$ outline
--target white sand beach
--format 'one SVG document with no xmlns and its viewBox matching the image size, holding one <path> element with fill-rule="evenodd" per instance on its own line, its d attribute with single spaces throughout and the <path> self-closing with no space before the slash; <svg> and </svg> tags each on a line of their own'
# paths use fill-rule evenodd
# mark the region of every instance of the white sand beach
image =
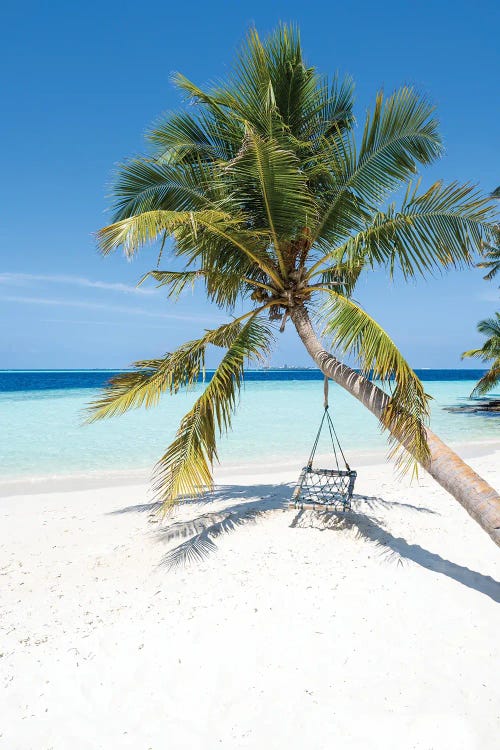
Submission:
<svg viewBox="0 0 500 750">
<path fill-rule="evenodd" d="M 287 508 L 290 487 L 278 482 L 294 480 L 294 475 L 224 476 L 211 504 L 186 504 L 164 523 L 152 522 L 145 485 L 95 488 L 0 498 L 1 689 L 0 748 L 7 750 L 132 750 L 239 748 L 350 748 L 488 750 L 498 747 L 500 720 L 499 640 L 500 624 L 500 560 L 497 548 L 460 507 L 425 474 L 416 485 L 397 479 L 389 465 L 362 467 L 353 510 L 342 519 Z M 500 485 L 500 454 L 473 457 L 471 464 L 496 487 Z"/>
</svg>

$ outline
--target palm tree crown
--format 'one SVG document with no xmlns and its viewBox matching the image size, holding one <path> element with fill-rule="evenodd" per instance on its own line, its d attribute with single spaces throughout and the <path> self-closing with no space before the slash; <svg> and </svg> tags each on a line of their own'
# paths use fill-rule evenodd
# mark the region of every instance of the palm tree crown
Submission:
<svg viewBox="0 0 500 750">
<path fill-rule="evenodd" d="M 350 79 L 328 81 L 305 63 L 297 29 L 282 25 L 264 42 L 251 30 L 228 78 L 206 92 L 178 74 L 174 82 L 190 98 L 190 107 L 161 119 L 149 132 L 150 155 L 128 161 L 119 168 L 114 187 L 114 221 L 98 233 L 103 254 L 122 247 L 128 257 L 149 242 L 159 242 L 159 261 L 168 237 L 168 254 L 184 260 L 184 271 L 155 270 L 146 275 L 176 298 L 187 285 L 202 284 L 209 299 L 231 314 L 242 299 L 248 306 L 247 313 L 158 359 L 137 362 L 135 371 L 116 376 L 91 408 L 91 420 L 118 414 L 132 407 L 155 404 L 162 393 L 193 385 L 203 373 L 207 348 L 211 345 L 223 349 L 222 361 L 204 391 L 182 421 L 175 439 L 157 465 L 155 486 L 166 507 L 179 497 L 210 486 L 217 434 L 228 429 L 247 362 L 267 358 L 280 320 L 282 328 L 295 309 L 305 306 L 324 320 L 324 332 L 338 352 L 355 357 L 362 372 L 387 381 L 392 397 L 381 421 L 419 461 L 428 454 L 424 427 L 428 413 L 428 399 L 417 377 L 386 332 L 352 299 L 360 273 L 378 267 L 410 277 L 468 263 L 489 232 L 491 204 L 469 185 L 436 183 L 423 193 L 413 183 L 419 165 L 429 165 L 442 155 L 442 143 L 433 107 L 412 88 L 404 87 L 389 96 L 379 93 L 357 139 L 353 111 L 354 86 Z M 388 200 L 403 187 L 405 195 L 398 205 Z"/>
<path fill-rule="evenodd" d="M 493 317 L 480 321 L 477 326 L 478 333 L 488 337 L 481 348 L 469 350 L 462 354 L 462 358 L 467 358 L 471 357 L 480 359 L 484 362 L 488 362 L 492 361 L 490 368 L 477 383 L 472 392 L 471 396 L 484 395 L 493 389 L 500 381 L 500 313 L 496 312 Z"/>
</svg>

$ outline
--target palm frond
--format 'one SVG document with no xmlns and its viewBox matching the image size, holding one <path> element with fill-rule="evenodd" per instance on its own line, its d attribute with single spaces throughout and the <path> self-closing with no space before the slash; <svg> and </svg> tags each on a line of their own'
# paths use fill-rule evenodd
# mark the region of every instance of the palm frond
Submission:
<svg viewBox="0 0 500 750">
<path fill-rule="evenodd" d="M 421 195 L 409 186 L 405 200 L 398 212 L 393 205 L 387 211 L 376 213 L 372 218 L 370 225 L 352 237 L 342 245 L 325 254 L 309 271 L 311 275 L 330 260 L 356 266 L 364 260 L 372 265 L 386 265 L 392 273 L 398 267 L 407 278 L 452 266 L 470 265 L 475 250 L 491 230 L 487 223 L 492 216 L 492 205 L 490 199 L 480 196 L 473 186 L 454 183 L 447 185 L 438 182 Z"/>
<path fill-rule="evenodd" d="M 224 125 L 223 130 L 216 129 L 217 137 L 213 137 L 212 124 L 199 129 L 197 120 L 172 122 L 172 127 L 163 123 L 153 131 L 153 140 L 163 148 L 168 140 L 172 146 L 178 141 L 184 158 L 190 149 L 189 142 L 196 144 L 192 152 L 203 159 L 208 153 L 217 154 L 218 158 L 232 159 L 235 154 L 230 152 L 241 133 L 242 123 L 248 123 L 261 137 L 271 137 L 279 132 L 285 133 L 296 143 L 304 143 L 309 152 L 314 143 L 334 130 L 341 131 L 353 124 L 353 83 L 348 77 L 341 81 L 336 76 L 331 83 L 304 62 L 298 28 L 292 24 L 281 25 L 263 41 L 255 29 L 250 30 L 241 47 L 232 71 L 226 80 L 206 92 L 180 74 L 175 75 L 175 83 L 194 100 L 211 122 Z M 229 142 L 231 149 L 225 148 Z"/>
<path fill-rule="evenodd" d="M 477 328 L 478 332 L 486 336 L 490 336 L 495 345 L 498 346 L 500 345 L 500 313 L 496 312 L 493 317 L 483 320 L 478 323 Z"/>
<path fill-rule="evenodd" d="M 421 382 L 402 355 L 394 342 L 378 323 L 353 301 L 331 290 L 323 313 L 325 320 L 325 333 L 331 337 L 332 344 L 342 354 L 348 354 L 358 362 L 363 374 L 371 379 L 380 379 L 388 385 L 390 390 L 390 400 L 381 421 L 383 428 L 390 428 L 393 433 L 389 439 L 391 446 L 391 457 L 395 458 L 402 471 L 412 468 L 416 472 L 416 460 L 425 463 L 429 455 L 425 427 L 429 414 L 428 397 L 425 393 Z"/>
<path fill-rule="evenodd" d="M 484 347 L 468 350 L 463 352 L 461 356 L 462 359 L 467 358 L 476 358 L 480 359 L 484 361 L 488 361 L 491 359 L 491 355 L 488 350 L 487 345 L 483 346 Z"/>
<path fill-rule="evenodd" d="M 181 112 L 162 117 L 151 129 L 147 136 L 149 141 L 153 146 L 156 159 L 169 164 L 188 164 L 196 166 L 200 163 L 214 164 L 218 161 L 226 161 L 234 158 L 240 146 L 244 131 L 244 125 L 218 108 L 216 117 L 209 109 L 195 113 Z"/>
<path fill-rule="evenodd" d="M 490 336 L 481 348 L 470 350 L 463 353 L 461 357 L 481 357 L 484 361 L 500 356 L 500 313 L 496 312 L 493 317 L 480 321 L 477 325 L 478 332 L 485 336 Z"/>
<path fill-rule="evenodd" d="M 386 99 L 381 92 L 377 97 L 373 113 L 367 113 L 361 146 L 358 154 L 351 132 L 347 132 L 332 151 L 332 166 L 338 174 L 337 186 L 332 196 L 324 205 L 322 215 L 314 234 L 316 240 L 328 243 L 333 237 L 335 242 L 338 235 L 336 223 L 343 214 L 346 197 L 355 196 L 365 204 L 382 203 L 389 193 L 408 181 L 417 172 L 417 164 L 430 164 L 442 154 L 442 144 L 438 131 L 438 122 L 433 116 L 434 108 L 412 88 L 403 87 Z"/>
<path fill-rule="evenodd" d="M 478 263 L 478 267 L 488 270 L 484 278 L 485 280 L 489 281 L 493 280 L 500 271 L 500 225 L 496 224 L 493 228 L 492 237 L 492 242 L 485 243 L 483 249 L 483 254 L 484 260 Z M 493 193 L 492 197 L 496 197 Z"/>
<path fill-rule="evenodd" d="M 500 271 L 500 250 L 496 252 L 495 251 L 495 255 L 491 255 L 492 260 L 487 260 L 478 264 L 478 267 L 488 269 L 488 271 L 483 278 L 487 281 L 493 280 Z"/>
<path fill-rule="evenodd" d="M 165 164 L 146 158 L 137 158 L 120 165 L 112 189 L 112 194 L 115 200 L 113 218 L 114 222 L 145 212 L 155 210 L 177 211 L 214 210 L 220 209 L 224 197 L 217 189 L 217 178 L 213 168 L 200 164 L 194 165 Z"/>
<path fill-rule="evenodd" d="M 314 204 L 308 192 L 305 178 L 301 171 L 299 162 L 294 153 L 281 147 L 277 141 L 262 138 L 248 126 L 244 144 L 239 154 L 226 168 L 233 188 L 245 214 L 247 205 L 251 209 L 254 220 L 260 221 L 262 228 L 268 228 L 282 272 L 286 274 L 281 245 L 283 241 L 293 239 L 301 229 L 311 223 L 314 213 Z"/>
<path fill-rule="evenodd" d="M 131 257 L 144 245 L 153 242 L 165 234 L 174 235 L 176 230 L 182 227 L 189 226 L 196 232 L 196 226 L 215 225 L 221 225 L 226 228 L 239 225 L 222 211 L 200 211 L 148 210 L 117 221 L 101 229 L 97 236 L 100 250 L 105 255 L 121 247 L 127 257 Z"/>
<path fill-rule="evenodd" d="M 366 265 L 365 259 L 361 255 L 356 263 L 352 258 L 347 262 L 340 260 L 328 268 L 318 273 L 320 277 L 320 283 L 324 285 L 332 285 L 335 291 L 346 297 L 351 297 L 353 293 L 358 280 L 362 272 Z"/>
<path fill-rule="evenodd" d="M 302 141 L 312 141 L 318 149 L 323 140 L 343 132 L 353 126 L 354 122 L 353 108 L 354 90 L 354 81 L 347 75 L 341 80 L 335 75 L 331 83 L 326 78 L 322 78 L 316 90 L 302 106 L 300 121 L 299 136 Z M 294 107 L 296 101 L 294 97 Z"/>
<path fill-rule="evenodd" d="M 161 236 L 173 235 L 177 242 L 178 254 L 187 253 L 192 261 L 202 253 L 205 248 L 200 237 L 208 235 L 210 241 L 221 240 L 232 248 L 233 254 L 237 250 L 271 277 L 277 284 L 281 285 L 280 277 L 274 268 L 272 260 L 264 249 L 258 233 L 244 228 L 242 216 L 233 216 L 222 211 L 175 211 L 154 210 L 144 212 L 116 222 L 100 230 L 97 236 L 100 249 L 103 254 L 108 254 L 121 246 L 126 256 L 131 257 L 143 246 L 156 240 Z"/>
<path fill-rule="evenodd" d="M 479 380 L 471 393 L 471 397 L 484 396 L 500 383 L 500 358 L 498 358 L 488 371 Z"/>
<path fill-rule="evenodd" d="M 177 299 L 187 287 L 193 290 L 196 283 L 199 279 L 204 282 L 208 298 L 220 307 L 232 309 L 239 294 L 243 297 L 248 296 L 253 291 L 260 286 L 259 282 L 241 275 L 245 270 L 241 264 L 234 264 L 232 269 L 229 263 L 220 263 L 215 267 L 204 268 L 193 270 L 177 271 L 153 270 L 146 273 L 139 282 L 139 286 L 151 278 L 157 282 L 157 288 L 167 287 L 167 297 Z M 246 270 L 255 277 L 255 271 L 250 265 Z"/>
<path fill-rule="evenodd" d="M 203 393 L 182 420 L 174 440 L 156 466 L 153 481 L 153 486 L 157 497 L 167 509 L 181 497 L 197 495 L 212 487 L 212 464 L 217 458 L 216 437 L 230 428 L 232 415 L 236 406 L 246 361 L 261 360 L 268 355 L 272 337 L 270 324 L 252 317 L 234 336 L 224 356 Z"/>
<path fill-rule="evenodd" d="M 172 81 L 175 86 L 186 93 L 194 103 L 203 105 L 215 116 L 219 117 L 223 111 L 223 107 L 227 105 L 220 99 L 215 91 L 209 93 L 204 91 L 181 73 L 177 72 L 172 75 Z"/>
<path fill-rule="evenodd" d="M 259 309 L 239 318 L 216 329 L 207 330 L 201 338 L 184 343 L 176 351 L 167 354 L 162 358 L 151 360 L 142 360 L 134 363 L 134 371 L 122 373 L 110 379 L 99 398 L 91 403 L 88 408 L 89 416 L 87 421 L 92 422 L 122 414 L 131 409 L 143 406 L 148 408 L 156 405 L 164 392 L 175 394 L 181 389 L 196 384 L 204 374 L 206 349 L 211 345 L 222 348 L 231 347 L 241 333 L 242 319 L 258 314 Z"/>
<path fill-rule="evenodd" d="M 188 287 L 194 288 L 195 282 L 199 279 L 204 277 L 205 272 L 202 268 L 197 270 L 175 271 L 152 270 L 146 273 L 140 280 L 138 285 L 142 285 L 147 279 L 154 279 L 157 283 L 157 288 L 168 287 L 167 296 L 170 297 L 178 298 L 183 291 Z"/>
</svg>

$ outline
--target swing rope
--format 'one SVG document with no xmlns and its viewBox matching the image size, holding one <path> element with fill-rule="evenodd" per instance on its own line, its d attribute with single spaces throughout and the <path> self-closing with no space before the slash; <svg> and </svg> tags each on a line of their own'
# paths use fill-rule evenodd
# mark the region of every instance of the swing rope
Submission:
<svg viewBox="0 0 500 750">
<path fill-rule="evenodd" d="M 340 470 L 337 453 L 336 444 L 344 463 L 346 470 L 350 472 L 350 467 L 345 457 L 329 411 L 329 383 L 326 375 L 324 378 L 324 412 L 320 424 L 307 465 L 311 468 L 316 451 L 325 420 L 326 420 L 328 427 L 332 446 L 337 470 Z"/>
<path fill-rule="evenodd" d="M 291 504 L 297 507 L 306 505 L 333 506 L 340 505 L 343 511 L 348 510 L 351 506 L 351 501 L 357 472 L 351 469 L 345 457 L 329 411 L 328 386 L 328 378 L 324 376 L 324 410 L 318 431 L 316 435 L 308 462 L 302 471 L 292 497 Z M 327 424 L 336 465 L 336 469 L 321 469 L 313 468 L 313 462 L 325 422 Z M 339 468 L 339 453 L 344 463 L 345 470 Z"/>
</svg>

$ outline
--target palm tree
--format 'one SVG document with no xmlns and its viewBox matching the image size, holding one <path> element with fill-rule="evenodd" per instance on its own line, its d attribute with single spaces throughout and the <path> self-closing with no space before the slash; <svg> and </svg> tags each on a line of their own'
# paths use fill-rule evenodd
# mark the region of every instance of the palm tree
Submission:
<svg viewBox="0 0 500 750">
<path fill-rule="evenodd" d="M 158 264 L 165 250 L 185 264 L 182 270 L 154 270 L 146 275 L 175 298 L 189 285 L 203 284 L 207 298 L 232 315 L 241 302 L 247 311 L 158 359 L 135 362 L 135 370 L 115 377 L 91 407 L 91 420 L 120 414 L 132 407 L 155 405 L 162 393 L 191 387 L 204 373 L 206 352 L 210 345 L 220 349 L 223 357 L 205 389 L 182 420 L 175 438 L 155 468 L 153 485 L 166 510 L 179 498 L 211 487 L 217 435 L 229 429 L 247 363 L 267 359 L 276 333 L 290 321 L 319 369 L 362 402 L 388 431 L 393 453 L 404 469 L 418 462 L 459 501 L 498 544 L 500 540 L 500 499 L 497 493 L 428 429 L 429 400 L 421 383 L 390 337 L 353 298 L 358 277 L 380 267 L 407 280 L 440 269 L 467 265 L 488 233 L 491 204 L 468 185 L 436 183 L 423 193 L 412 183 L 418 166 L 433 163 L 442 153 L 442 144 L 432 106 L 411 88 L 404 87 L 389 96 L 378 93 L 372 112 L 367 114 L 360 143 L 354 137 L 353 84 L 349 79 L 328 81 L 304 62 L 297 29 L 282 25 L 263 43 L 252 29 L 228 78 L 207 93 L 178 73 L 174 82 L 191 100 L 189 108 L 162 118 L 149 133 L 150 155 L 130 160 L 119 168 L 114 187 L 114 221 L 97 234 L 104 255 L 120 247 L 129 258 L 147 243 L 159 242 Z M 358 373 L 325 349 L 312 324 L 321 321 L 324 335 L 339 356 L 351 355 L 360 367 Z M 387 199 L 402 186 L 407 190 L 398 207 Z M 383 380 L 382 389 L 369 378 Z"/>
<path fill-rule="evenodd" d="M 485 342 L 481 348 L 469 350 L 462 354 L 462 358 L 467 358 L 471 357 L 478 358 L 485 362 L 493 361 L 490 368 L 477 383 L 470 396 L 484 395 L 493 389 L 500 381 L 500 313 L 496 312 L 493 317 L 480 321 L 477 326 L 478 332 L 485 336 L 489 337 Z"/>
<path fill-rule="evenodd" d="M 484 249 L 484 260 L 478 264 L 479 267 L 488 269 L 487 273 L 484 277 L 485 280 L 492 280 L 500 271 L 500 225 L 496 224 L 493 229 L 493 244 L 487 244 Z M 494 198 L 500 199 L 500 186 L 493 191 L 492 196 Z"/>
</svg>

